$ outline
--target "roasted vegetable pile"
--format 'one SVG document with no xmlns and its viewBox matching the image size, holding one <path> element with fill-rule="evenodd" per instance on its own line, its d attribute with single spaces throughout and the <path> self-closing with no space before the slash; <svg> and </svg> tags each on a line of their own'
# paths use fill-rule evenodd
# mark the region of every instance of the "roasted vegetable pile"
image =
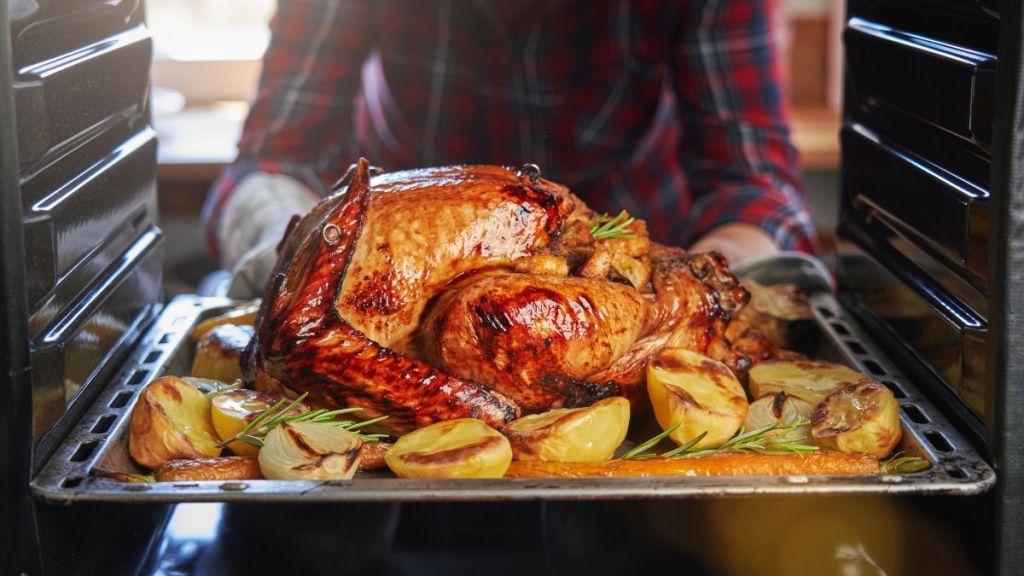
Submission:
<svg viewBox="0 0 1024 576">
<path fill-rule="evenodd" d="M 242 387 L 238 364 L 251 335 L 252 316 L 241 309 L 204 322 L 194 333 L 196 351 L 192 377 L 163 376 L 147 384 L 131 413 L 129 449 L 137 464 L 154 471 L 155 481 L 254 480 L 332 480 L 353 478 L 362 470 L 386 468 L 401 478 L 440 478 L 820 474 L 879 474 L 879 461 L 891 454 L 902 438 L 898 404 L 887 387 L 846 366 L 803 358 L 790 352 L 754 365 L 743 383 L 725 363 L 683 348 L 664 348 L 646 362 L 647 406 L 631 406 L 626 397 L 605 398 L 585 407 L 557 409 L 525 415 L 498 429 L 474 418 L 453 419 L 422 426 L 397 438 L 386 438 L 386 416 L 362 421 L 359 408 L 326 409 L 307 405 L 305 396 L 291 397 L 269 385 L 258 391 Z M 764 308 L 743 328 L 748 333 L 766 324 L 777 339 L 792 331 Z M 632 419 L 635 438 L 656 423 L 661 432 L 646 442 L 629 442 Z M 785 338 L 773 345 L 786 346 Z"/>
</svg>

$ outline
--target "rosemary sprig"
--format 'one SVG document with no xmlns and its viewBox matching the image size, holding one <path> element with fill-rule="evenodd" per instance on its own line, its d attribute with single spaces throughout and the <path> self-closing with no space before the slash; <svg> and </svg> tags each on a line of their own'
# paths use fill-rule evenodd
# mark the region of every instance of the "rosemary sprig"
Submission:
<svg viewBox="0 0 1024 576">
<path fill-rule="evenodd" d="M 629 230 L 629 226 L 636 220 L 624 210 L 613 218 L 605 214 L 598 216 L 591 225 L 589 230 L 592 236 L 596 240 L 600 240 L 614 238 L 631 238 L 635 236 L 633 232 Z"/>
<path fill-rule="evenodd" d="M 927 459 L 914 456 L 900 456 L 897 454 L 890 458 L 879 462 L 880 470 L 883 474 L 910 474 L 920 472 L 930 468 L 931 464 Z"/>
<path fill-rule="evenodd" d="M 205 394 L 207 398 L 211 398 L 223 392 L 239 389 L 243 387 L 243 383 L 241 379 L 236 379 L 232 384 L 219 388 L 215 388 L 211 390 Z"/>
<path fill-rule="evenodd" d="M 648 449 L 652 448 L 677 429 L 682 423 L 678 422 L 654 437 L 638 445 L 624 454 L 620 459 L 627 460 L 636 460 L 649 458 L 657 456 L 655 454 L 645 453 Z"/>
<path fill-rule="evenodd" d="M 244 442 L 257 447 L 262 447 L 265 435 L 274 427 L 282 423 L 309 422 L 323 423 L 339 426 L 349 431 L 364 441 L 372 442 L 387 438 L 388 434 L 368 434 L 356 431 L 360 428 L 380 422 L 388 418 L 386 415 L 364 421 L 346 420 L 338 420 L 340 416 L 360 411 L 359 407 L 348 408 L 333 410 L 319 409 L 297 414 L 292 413 L 295 407 L 305 399 L 307 394 L 303 393 L 286 405 L 286 400 L 282 399 L 248 423 L 239 433 L 219 444 L 223 447 L 237 440 Z"/>
<path fill-rule="evenodd" d="M 662 454 L 662 456 L 668 458 L 687 453 L 709 433 L 705 431 L 700 434 L 688 442 L 666 453 Z"/>
<path fill-rule="evenodd" d="M 740 453 L 787 454 L 812 452 L 819 450 L 817 446 L 802 444 L 796 439 L 765 437 L 769 432 L 778 431 L 788 432 L 810 424 L 808 419 L 799 419 L 789 424 L 776 423 L 747 432 L 741 428 L 736 436 L 719 445 L 696 450 L 692 448 L 707 435 L 706 431 L 685 444 L 667 452 L 658 455 L 645 452 L 656 445 L 678 427 L 682 423 L 677 423 L 664 432 L 639 445 L 625 454 L 621 459 L 632 459 L 636 460 L 657 457 L 667 458 L 698 457 L 722 453 Z"/>
</svg>

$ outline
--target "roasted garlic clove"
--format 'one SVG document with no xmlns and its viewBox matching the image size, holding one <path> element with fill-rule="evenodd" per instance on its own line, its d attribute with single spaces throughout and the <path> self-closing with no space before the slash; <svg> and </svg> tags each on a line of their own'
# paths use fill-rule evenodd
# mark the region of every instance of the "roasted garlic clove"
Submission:
<svg viewBox="0 0 1024 576">
<path fill-rule="evenodd" d="M 810 426 L 809 422 L 814 408 L 812 404 L 798 397 L 782 392 L 763 396 L 750 404 L 743 425 L 745 430 L 754 430 L 777 424 L 783 426 L 790 425 L 803 420 L 807 421 L 807 425 L 797 427 L 790 430 L 774 430 L 765 434 L 766 437 L 781 440 L 790 440 L 802 443 L 807 443 L 811 442 Z"/>
</svg>

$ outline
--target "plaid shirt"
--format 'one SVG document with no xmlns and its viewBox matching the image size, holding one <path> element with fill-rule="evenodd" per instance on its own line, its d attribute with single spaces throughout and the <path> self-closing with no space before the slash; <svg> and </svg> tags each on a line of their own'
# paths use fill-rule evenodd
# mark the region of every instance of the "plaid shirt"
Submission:
<svg viewBox="0 0 1024 576">
<path fill-rule="evenodd" d="M 538 164 L 546 177 L 566 184 L 597 211 L 615 213 L 622 209 L 648 222 L 653 239 L 685 246 L 715 226 L 736 222 L 751 223 L 767 231 L 781 248 L 815 252 L 817 240 L 800 191 L 795 149 L 788 140 L 787 114 L 774 47 L 770 0 L 541 0 L 513 17 L 506 6 L 484 0 L 280 0 L 258 93 L 245 124 L 237 158 L 212 188 L 204 214 L 213 250 L 219 210 L 238 182 L 255 171 L 288 174 L 321 193 L 360 155 L 389 170 L 454 163 Z"/>
</svg>

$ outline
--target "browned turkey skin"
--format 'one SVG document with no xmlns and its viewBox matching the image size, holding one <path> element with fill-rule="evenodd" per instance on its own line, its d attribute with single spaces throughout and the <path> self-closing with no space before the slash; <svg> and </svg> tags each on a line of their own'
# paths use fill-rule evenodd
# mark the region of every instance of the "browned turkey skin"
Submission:
<svg viewBox="0 0 1024 576">
<path fill-rule="evenodd" d="M 280 247 L 277 267 L 268 286 L 244 364 L 247 381 L 276 382 L 324 406 L 360 406 L 365 417 L 387 413 L 389 426 L 400 432 L 450 418 L 476 417 L 497 428 L 526 412 L 587 405 L 607 396 L 624 395 L 635 401 L 643 397 L 646 359 L 665 346 L 681 346 L 720 359 L 742 374 L 751 365 L 748 356 L 733 351 L 723 335 L 730 318 L 749 298 L 718 254 L 693 254 L 649 242 L 642 221 L 630 225 L 631 237 L 595 240 L 588 229 L 597 216 L 563 186 L 514 169 L 492 166 L 457 166 L 391 173 L 371 177 L 368 163 L 361 159 L 340 189 L 291 226 Z"/>
</svg>

